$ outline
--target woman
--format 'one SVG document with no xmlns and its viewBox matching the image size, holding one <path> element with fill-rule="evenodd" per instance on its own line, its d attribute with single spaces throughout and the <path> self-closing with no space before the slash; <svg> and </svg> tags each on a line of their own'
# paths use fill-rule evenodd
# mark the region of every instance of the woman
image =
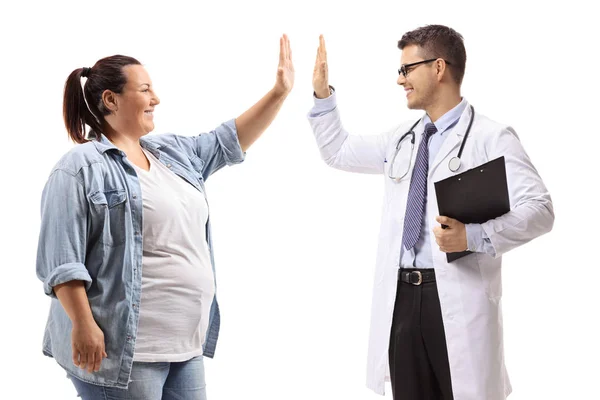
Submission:
<svg viewBox="0 0 600 400">
<path fill-rule="evenodd" d="M 204 193 L 204 181 L 221 167 L 242 162 L 246 150 L 271 123 L 293 86 L 294 76 L 289 40 L 285 34 L 280 40 L 280 59 L 275 86 L 260 101 L 236 119 L 224 123 L 211 132 L 194 137 L 167 135 L 144 136 L 154 129 L 153 112 L 160 102 L 144 67 L 135 59 L 119 55 L 101 59 L 91 68 L 76 69 L 67 79 L 64 96 L 64 121 L 71 139 L 79 144 L 64 156 L 53 169 L 42 195 L 42 217 L 37 262 L 37 273 L 52 301 L 44 339 L 43 353 L 53 358 L 66 370 L 82 399 L 206 399 L 202 356 L 213 357 L 219 329 L 219 310 L 215 295 L 214 268 L 208 207 Z M 85 124 L 92 128 L 90 140 L 85 137 Z M 82 89 L 81 77 L 87 78 Z"/>
</svg>

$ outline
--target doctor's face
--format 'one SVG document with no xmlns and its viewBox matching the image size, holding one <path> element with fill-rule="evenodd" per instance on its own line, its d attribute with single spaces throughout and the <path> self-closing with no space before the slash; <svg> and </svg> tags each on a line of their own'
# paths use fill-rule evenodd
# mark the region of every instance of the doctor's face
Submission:
<svg viewBox="0 0 600 400">
<path fill-rule="evenodd" d="M 397 83 L 404 87 L 406 95 L 408 108 L 425 110 L 433 101 L 437 84 L 434 63 L 429 61 L 421 55 L 422 49 L 415 45 L 408 45 L 402 51 L 400 72 Z"/>
</svg>

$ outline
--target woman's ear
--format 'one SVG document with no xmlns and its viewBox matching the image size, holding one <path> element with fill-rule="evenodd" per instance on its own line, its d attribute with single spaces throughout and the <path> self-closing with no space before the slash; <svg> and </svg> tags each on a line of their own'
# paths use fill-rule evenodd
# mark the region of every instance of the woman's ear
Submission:
<svg viewBox="0 0 600 400">
<path fill-rule="evenodd" d="M 113 92 L 109 90 L 105 90 L 102 94 L 102 100 L 105 108 L 111 111 L 112 112 L 116 112 L 118 109 L 118 101 L 117 97 L 114 92 Z"/>
</svg>

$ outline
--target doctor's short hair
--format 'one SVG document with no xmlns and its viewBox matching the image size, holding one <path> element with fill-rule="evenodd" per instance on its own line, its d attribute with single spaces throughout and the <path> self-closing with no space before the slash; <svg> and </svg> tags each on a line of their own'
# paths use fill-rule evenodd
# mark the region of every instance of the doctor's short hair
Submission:
<svg viewBox="0 0 600 400">
<path fill-rule="evenodd" d="M 401 51 L 407 46 L 416 45 L 422 49 L 422 55 L 425 59 L 434 58 L 441 58 L 447 61 L 452 76 L 457 84 L 461 84 L 464 76 L 466 63 L 466 52 L 462 35 L 461 35 L 453 29 L 442 25 L 427 25 L 405 33 L 398 43 L 398 47 Z"/>
</svg>

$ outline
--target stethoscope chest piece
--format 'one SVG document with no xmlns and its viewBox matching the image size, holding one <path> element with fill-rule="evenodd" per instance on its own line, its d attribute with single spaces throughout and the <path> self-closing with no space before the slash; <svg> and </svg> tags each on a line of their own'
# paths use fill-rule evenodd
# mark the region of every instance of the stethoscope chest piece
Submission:
<svg viewBox="0 0 600 400">
<path fill-rule="evenodd" d="M 451 172 L 457 172 L 459 169 L 461 165 L 461 163 L 460 158 L 455 156 L 450 159 L 448 166 Z"/>
</svg>

